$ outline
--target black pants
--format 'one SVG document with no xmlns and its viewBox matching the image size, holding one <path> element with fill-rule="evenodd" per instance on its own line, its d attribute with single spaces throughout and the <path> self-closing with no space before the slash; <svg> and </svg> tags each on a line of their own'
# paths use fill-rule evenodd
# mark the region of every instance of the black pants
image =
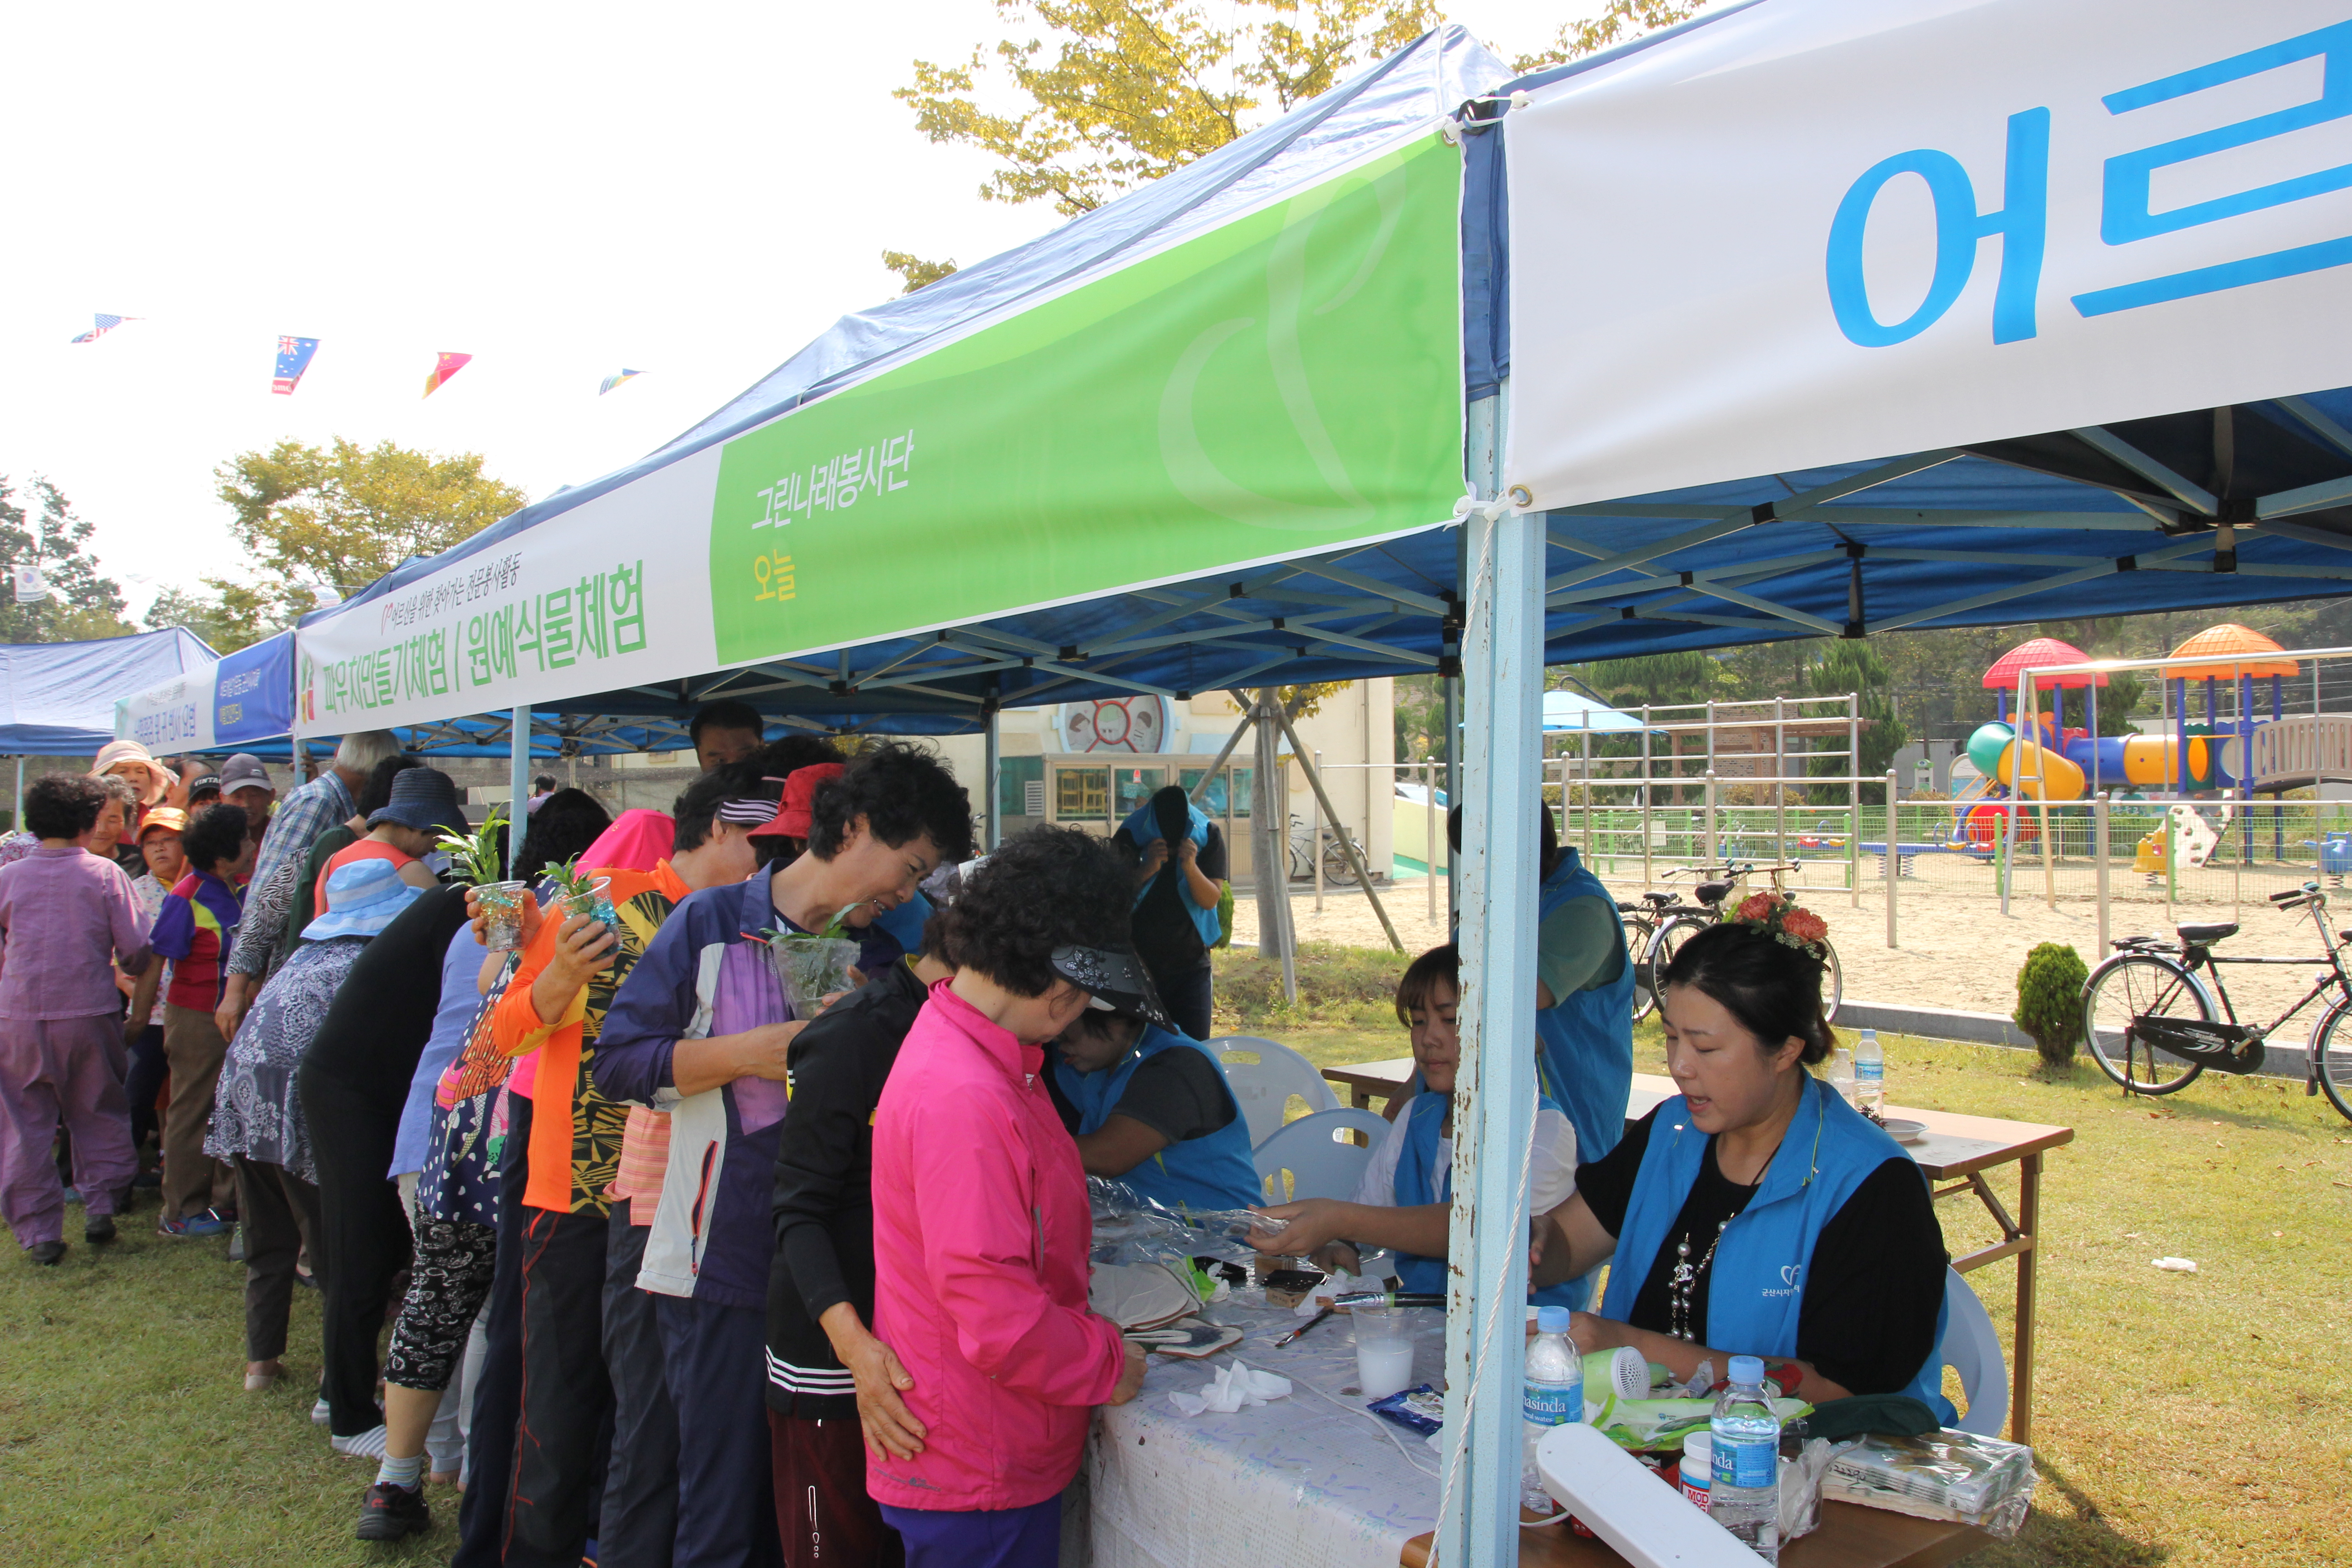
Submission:
<svg viewBox="0 0 2352 1568">
<path fill-rule="evenodd" d="M 619 1568 L 670 1568 L 677 1525 L 678 1431 L 667 1391 L 664 1357 L 653 1296 L 636 1287 L 650 1225 L 631 1225 L 633 1201 L 615 1202 L 610 1222 L 604 1306 L 604 1346 L 614 1394 L 614 1433 L 599 1521 L 600 1562 Z M 644 1200 L 648 1221 L 655 1202 Z"/>
<path fill-rule="evenodd" d="M 1151 973 L 1164 1009 L 1179 1030 L 1196 1040 L 1204 1041 L 1211 1037 L 1213 1001 L 1213 970 L 1205 959 L 1197 970 L 1171 973 Z"/>
<path fill-rule="evenodd" d="M 679 1524 L 672 1558 L 676 1568 L 782 1568 L 766 1405 L 764 1310 L 663 1295 L 655 1301 L 680 1440 L 678 1476 Z"/>
<path fill-rule="evenodd" d="M 525 1209 L 520 1261 L 522 1359 L 521 1415 L 517 1434 L 503 1558 L 504 1564 L 577 1568 L 586 1542 L 596 1535 L 594 1509 L 611 1433 L 613 1400 L 602 1343 L 602 1310 L 609 1225 L 604 1213 Z"/>
<path fill-rule="evenodd" d="M 369 1105 L 351 1088 L 305 1073 L 302 1082 L 303 1105 L 315 1151 L 321 1225 L 312 1256 L 324 1279 L 322 1393 L 331 1407 L 330 1431 L 336 1436 L 359 1436 L 384 1423 L 374 1393 L 379 1366 L 378 1345 L 389 1313 L 395 1304 L 394 1283 L 413 1260 L 413 1237 L 395 1186 L 386 1174 L 392 1154 L 390 1132 L 381 1108 Z"/>
<path fill-rule="evenodd" d="M 323 1229 L 318 1188 L 282 1167 L 237 1155 L 234 1160 L 241 1219 L 245 1231 L 247 1279 L 245 1295 L 247 1361 L 271 1362 L 284 1353 L 298 1258 L 307 1237 L 320 1234 Z M 318 1282 L 325 1289 L 331 1276 L 321 1275 Z"/>
<path fill-rule="evenodd" d="M 129 1048 L 129 1069 L 124 1089 L 130 1105 L 133 1150 L 141 1150 L 150 1138 L 161 1139 L 161 1119 L 155 1105 L 168 1072 L 162 1025 L 150 1025 Z"/>
<path fill-rule="evenodd" d="M 450 1568 L 497 1568 L 502 1560 L 522 1382 L 520 1264 L 525 1208 L 521 1201 L 528 1176 L 527 1154 L 532 1110 L 530 1100 L 510 1097 L 509 1131 L 501 1152 L 496 1260 L 485 1331 L 486 1356 L 477 1389 L 468 1444 L 467 1482 L 459 1511 L 461 1540 Z"/>
</svg>

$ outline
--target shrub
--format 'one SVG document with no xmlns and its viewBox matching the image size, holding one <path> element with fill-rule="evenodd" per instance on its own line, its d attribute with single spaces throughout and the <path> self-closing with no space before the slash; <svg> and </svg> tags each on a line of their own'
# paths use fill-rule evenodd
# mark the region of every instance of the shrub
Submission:
<svg viewBox="0 0 2352 1568">
<path fill-rule="evenodd" d="M 2071 945 L 2045 942 L 2030 952 L 2016 978 L 2018 1003 L 2011 1021 L 2034 1040 L 2039 1056 L 2047 1066 L 2063 1067 L 2070 1065 L 2081 1042 L 2082 993 L 2088 973 L 2083 960 Z"/>
</svg>

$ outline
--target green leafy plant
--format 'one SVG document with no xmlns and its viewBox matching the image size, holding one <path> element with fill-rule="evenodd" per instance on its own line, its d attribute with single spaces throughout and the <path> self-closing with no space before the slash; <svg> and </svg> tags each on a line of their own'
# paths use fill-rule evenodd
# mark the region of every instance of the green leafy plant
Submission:
<svg viewBox="0 0 2352 1568">
<path fill-rule="evenodd" d="M 594 892 L 593 879 L 578 868 L 578 855 L 562 863 L 551 861 L 544 864 L 542 876 L 555 886 L 556 898 L 592 897 Z"/>
<path fill-rule="evenodd" d="M 2033 1039 L 2043 1064 L 2055 1068 L 2070 1066 L 2082 1041 L 2082 992 L 2088 974 L 2083 960 L 2071 945 L 2046 942 L 2032 950 L 2018 973 L 2016 984 L 2018 1002 L 2011 1022 Z"/>
<path fill-rule="evenodd" d="M 494 883 L 505 879 L 499 834 L 504 819 L 495 812 L 472 835 L 445 832 L 437 841 L 437 847 L 448 853 L 463 880 L 476 887 Z"/>
<path fill-rule="evenodd" d="M 820 931 L 813 932 L 783 931 L 772 927 L 763 928 L 753 935 L 766 943 L 840 940 L 855 940 L 847 924 L 847 917 L 866 904 L 861 900 L 843 906 Z"/>
</svg>

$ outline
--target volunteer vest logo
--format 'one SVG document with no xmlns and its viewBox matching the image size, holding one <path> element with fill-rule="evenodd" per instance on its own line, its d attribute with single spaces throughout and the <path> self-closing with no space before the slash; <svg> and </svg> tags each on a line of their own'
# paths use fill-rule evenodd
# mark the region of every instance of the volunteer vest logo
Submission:
<svg viewBox="0 0 2352 1568">
<path fill-rule="evenodd" d="M 2000 210 L 1981 212 L 1971 175 L 1958 157 L 1938 149 L 1913 149 L 1878 162 L 1855 179 L 1838 205 L 1827 234 L 1826 279 L 1831 309 L 1844 337 L 1861 347 L 1890 347 L 1919 336 L 1952 309 L 1971 279 L 1981 240 L 1999 237 L 2003 245 L 1990 320 L 1995 344 L 2037 337 L 2037 296 L 2044 265 L 2053 165 L 2052 108 L 2039 105 L 2012 112 L 2007 119 Z M 2263 114 L 2209 127 L 2109 156 L 2100 167 L 2100 238 L 2107 247 L 2122 247 L 2352 187 L 2352 162 L 2305 173 L 2311 150 L 2300 138 L 2210 170 L 2190 168 L 2179 176 L 2202 192 L 2217 185 L 2237 187 L 2157 212 L 2153 188 L 2158 173 L 2352 117 L 2352 20 L 2106 94 L 2099 100 L 2109 116 L 2124 117 L 2315 59 L 2323 65 L 2316 96 Z M 2084 319 L 2105 316 L 2352 264 L 2352 235 L 2325 239 L 2074 294 L 2070 303 Z M 1905 174 L 1923 182 L 1932 206 L 1934 260 L 1924 295 L 1909 314 L 1891 322 L 1879 319 L 1864 268 L 1865 234 L 1882 194 Z M 1885 293 L 1907 287 L 1882 277 Z M 2062 180 L 2087 174 L 2060 166 Z M 2216 106 L 2240 101 L 2231 95 L 2216 95 Z M 2249 184 L 2262 172 L 2284 176 Z"/>
<path fill-rule="evenodd" d="M 1803 1268 L 1803 1264 L 1791 1264 L 1782 1266 L 1778 1272 L 1784 1287 L 1778 1289 L 1766 1289 L 1761 1293 L 1768 1299 L 1784 1298 L 1797 1294 L 1800 1289 Z"/>
<path fill-rule="evenodd" d="M 1449 521 L 1461 489 L 1460 153 L 1431 131 L 1253 207 L 1243 181 L 1125 248 L 1107 237 L 1114 214 L 1082 219 L 1049 241 L 1068 247 L 1070 280 L 999 300 L 997 313 L 940 331 L 868 379 L 838 387 L 726 442 L 719 454 L 707 552 L 717 661 L 793 657 L 919 628 L 966 657 L 1004 655 L 964 623 L 1410 531 Z M 975 268 L 930 288 L 987 300 L 993 275 Z M 871 672 L 881 685 L 922 680 L 920 664 Z M 833 676 L 845 689 L 865 684 L 854 660 Z M 888 593 L 871 592 L 877 563 L 887 563 Z M 1053 667 L 1051 650 L 1027 650 L 1041 672 Z"/>
</svg>

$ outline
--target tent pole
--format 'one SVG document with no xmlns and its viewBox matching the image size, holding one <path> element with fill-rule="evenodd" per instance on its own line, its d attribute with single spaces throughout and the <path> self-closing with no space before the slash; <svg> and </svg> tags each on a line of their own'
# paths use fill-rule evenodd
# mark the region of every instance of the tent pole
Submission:
<svg viewBox="0 0 2352 1568">
<path fill-rule="evenodd" d="M 1452 1215 L 1453 1263 L 1446 1325 L 1446 1436 L 1435 1558 L 1447 1568 L 1498 1568 L 1518 1563 L 1517 1497 L 1527 1266 L 1524 1163 L 1535 1107 L 1535 947 L 1540 795 L 1544 516 L 1505 509 L 1499 517 L 1475 509 L 1465 525 L 1472 545 L 1465 657 L 1464 833 L 1459 865 L 1463 981 L 1462 1057 L 1455 1090 Z"/>
<path fill-rule="evenodd" d="M 510 718 L 510 797 L 508 815 L 509 838 L 509 877 L 520 876 L 518 861 L 522 848 L 524 808 L 529 794 L 531 762 L 531 713 L 528 704 L 512 709 Z"/>
<path fill-rule="evenodd" d="M 1000 847 L 1003 805 L 1000 773 L 1000 736 L 999 710 L 993 695 L 983 701 L 984 769 L 984 818 L 982 841 L 985 851 L 992 854 Z"/>
<path fill-rule="evenodd" d="M 1276 704 L 1272 710 L 1304 772 L 1318 808 L 1318 830 L 1325 820 L 1338 825 L 1335 836 L 1341 852 L 1360 884 L 1395 952 L 1402 953 L 1406 951 L 1371 881 L 1368 865 L 1360 858 L 1342 820 L 1333 806 L 1311 754 L 1303 747 L 1287 714 Z M 1320 846 L 1310 838 L 1310 852 L 1316 855 L 1318 902 L 1320 890 Z"/>
<path fill-rule="evenodd" d="M 1450 677 L 1443 679 L 1444 745 L 1443 754 L 1444 765 L 1444 787 L 1447 797 L 1447 816 L 1462 801 L 1461 751 L 1460 743 L 1463 717 L 1462 680 Z M 1449 918 L 1459 911 L 1460 883 L 1458 868 L 1454 868 L 1448 879 Z"/>
<path fill-rule="evenodd" d="M 1276 957 L 1281 965 L 1286 999 L 1294 1005 L 1297 999 L 1295 949 L 1288 900 L 1287 825 L 1281 808 L 1276 771 L 1281 765 L 1276 729 L 1270 715 L 1277 707 L 1273 688 L 1260 689 L 1250 713 L 1256 729 L 1253 793 L 1254 877 L 1261 955 Z"/>
<path fill-rule="evenodd" d="M 2054 910 L 2054 874 L 2048 801 L 2049 776 L 2047 769 L 2048 749 L 2039 749 L 2034 752 L 2037 782 L 2037 813 L 2042 838 L 2042 856 L 2044 873 L 2046 907 Z M 2021 705 L 2028 704 L 2029 728 L 2038 749 L 2043 747 L 2038 706 L 2039 695 L 2031 670 L 2023 673 L 2023 693 Z M 2056 725 L 2053 724 L 2051 741 L 2056 741 Z"/>
<path fill-rule="evenodd" d="M 1221 772 L 1243 738 L 1250 733 L 1256 716 L 1254 702 L 1243 691 L 1230 693 L 1243 710 L 1243 720 L 1202 775 L 1201 781 L 1190 791 L 1189 803 L 1199 805 L 1212 783 Z M 1227 795 L 1228 837 L 1230 839 L 1231 793 L 1229 788 Z"/>
<path fill-rule="evenodd" d="M 15 759 L 15 789 L 12 805 L 15 818 L 13 826 L 16 831 L 25 831 L 24 818 L 25 758 L 21 753 Z"/>
</svg>

